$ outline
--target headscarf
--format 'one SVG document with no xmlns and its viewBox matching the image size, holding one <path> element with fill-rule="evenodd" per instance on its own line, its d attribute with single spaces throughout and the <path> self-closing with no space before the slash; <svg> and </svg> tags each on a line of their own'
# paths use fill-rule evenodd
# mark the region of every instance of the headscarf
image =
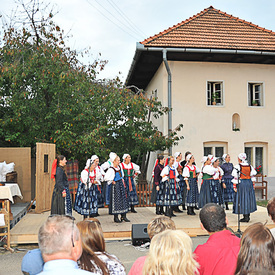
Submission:
<svg viewBox="0 0 275 275">
<path fill-rule="evenodd" d="M 98 159 L 100 158 L 96 155 L 92 155 L 91 158 L 92 163 L 97 159 Z"/>
<path fill-rule="evenodd" d="M 219 158 L 215 157 L 212 157 L 211 162 L 212 163 L 213 163 Z"/>
<path fill-rule="evenodd" d="M 228 154 L 223 154 L 222 158 L 225 163 L 225 160 Z"/>
<path fill-rule="evenodd" d="M 202 161 L 201 159 L 201 163 L 203 163 L 203 164 L 207 161 L 208 157 L 207 156 L 203 156 Z"/>
<path fill-rule="evenodd" d="M 214 155 L 208 155 L 207 158 L 211 160 L 212 163 L 213 156 Z"/>
<path fill-rule="evenodd" d="M 129 155 L 130 157 L 130 155 L 126 153 L 126 154 L 123 155 L 122 159 L 125 160 Z"/>
<path fill-rule="evenodd" d="M 113 162 L 117 156 L 117 154 L 112 152 L 109 154 L 109 155 L 111 163 L 113 163 Z"/>
<path fill-rule="evenodd" d="M 246 153 L 240 153 L 238 156 L 238 157 L 242 162 L 243 163 L 247 162 L 246 161 L 247 156 Z"/>
<path fill-rule="evenodd" d="M 187 162 L 191 159 L 192 155 L 193 154 L 188 154 L 186 158 Z"/>
<path fill-rule="evenodd" d="M 85 169 L 89 169 L 91 165 L 91 159 L 88 159 L 86 162 L 86 164 Z"/>
<path fill-rule="evenodd" d="M 182 153 L 180 152 L 176 152 L 174 155 L 175 159 Z"/>
</svg>

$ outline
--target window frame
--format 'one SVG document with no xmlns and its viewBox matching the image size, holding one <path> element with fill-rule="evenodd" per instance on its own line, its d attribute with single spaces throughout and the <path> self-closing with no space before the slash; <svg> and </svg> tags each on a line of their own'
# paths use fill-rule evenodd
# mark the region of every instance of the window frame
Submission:
<svg viewBox="0 0 275 275">
<path fill-rule="evenodd" d="M 206 83 L 206 106 L 211 107 L 224 107 L 225 105 L 225 88 L 224 81 L 222 80 L 207 80 Z M 213 90 L 212 92 L 210 87 L 210 92 L 211 94 L 209 99 L 209 84 L 215 85 L 219 84 L 221 85 L 221 89 L 220 94 L 221 92 L 220 99 L 221 103 L 217 103 L 216 105 L 212 104 L 212 98 Z M 207 103 L 210 101 L 210 104 Z"/>
<path fill-rule="evenodd" d="M 248 81 L 247 84 L 247 101 L 248 107 L 255 107 L 259 108 L 260 107 L 264 107 L 265 105 L 265 83 L 262 81 Z M 260 100 L 261 105 L 254 106 L 252 103 L 255 99 L 255 90 L 253 90 L 252 95 L 252 100 L 251 97 L 251 86 L 254 87 L 257 85 L 260 85 L 261 89 Z"/>
</svg>

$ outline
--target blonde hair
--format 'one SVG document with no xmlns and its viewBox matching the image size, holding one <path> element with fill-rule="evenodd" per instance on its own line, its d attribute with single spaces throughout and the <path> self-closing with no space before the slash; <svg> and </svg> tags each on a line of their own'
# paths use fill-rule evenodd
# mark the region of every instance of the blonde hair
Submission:
<svg viewBox="0 0 275 275">
<path fill-rule="evenodd" d="M 156 234 L 158 234 L 162 232 L 167 229 L 176 230 L 176 227 L 174 222 L 171 218 L 164 216 L 163 217 L 159 217 L 155 218 L 148 224 L 147 229 L 148 234 L 151 240 Z"/>
<path fill-rule="evenodd" d="M 150 249 L 149 253 L 146 259 L 143 270 L 143 275 L 187 275 L 198 274 L 198 263 L 194 259 L 192 251 L 192 243 L 191 239 L 187 234 L 180 230 L 166 230 L 156 235 L 155 235 L 151 242 Z"/>
</svg>

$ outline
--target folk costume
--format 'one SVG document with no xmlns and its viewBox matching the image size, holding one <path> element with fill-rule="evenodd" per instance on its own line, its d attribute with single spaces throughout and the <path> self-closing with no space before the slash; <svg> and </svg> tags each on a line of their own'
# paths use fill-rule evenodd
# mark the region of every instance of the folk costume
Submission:
<svg viewBox="0 0 275 275">
<path fill-rule="evenodd" d="M 140 175 L 140 167 L 134 163 L 132 162 L 131 161 L 128 165 L 127 163 L 123 162 L 120 164 L 123 170 L 124 176 L 124 181 L 126 185 L 128 198 L 129 202 L 129 205 L 131 209 L 131 212 L 136 213 L 137 213 L 134 208 L 135 207 L 133 206 L 138 204 L 138 198 L 135 184 L 134 179 L 139 173 Z M 123 157 L 124 162 L 126 158 L 126 157 L 131 155 L 127 154 L 124 154 Z"/>
<path fill-rule="evenodd" d="M 126 217 L 126 213 L 128 212 L 129 206 L 129 201 L 127 195 L 127 189 L 126 184 L 125 184 L 123 179 L 124 175 L 123 176 L 123 171 L 120 166 L 116 167 L 112 165 L 107 171 L 105 175 L 105 179 L 110 187 L 111 191 L 110 196 L 109 210 L 109 214 L 114 215 L 114 221 L 118 223 L 124 220 L 124 221 L 129 222 L 129 221 Z M 121 214 L 121 220 L 118 219 L 118 214 Z"/>
<path fill-rule="evenodd" d="M 223 157 L 224 163 L 219 167 L 223 170 L 224 174 L 222 178 L 222 180 L 225 184 L 226 188 L 223 188 L 224 200 L 226 206 L 226 210 L 228 210 L 228 202 L 233 202 L 234 200 L 234 192 L 232 180 L 233 178 L 232 174 L 233 168 L 234 168 L 232 163 L 228 162 L 225 162 L 225 159 L 227 155 L 228 154 L 224 154 Z"/>
<path fill-rule="evenodd" d="M 186 204 L 187 208 L 187 214 L 190 215 L 195 215 L 195 214 L 194 210 L 196 206 L 198 209 L 199 195 L 197 180 L 197 173 L 199 173 L 200 172 L 195 165 L 191 165 L 191 166 L 187 164 L 185 167 L 184 167 L 182 176 L 184 177 L 184 181 L 188 181 L 189 186 L 190 190 L 187 190 Z M 188 154 L 187 158 L 189 157 L 188 161 L 192 155 L 190 157 Z"/>
<path fill-rule="evenodd" d="M 51 211 L 51 215 L 57 214 L 58 215 L 72 215 L 72 207 L 71 198 L 70 194 L 68 181 L 67 176 L 65 172 L 65 167 L 63 168 L 59 166 L 56 167 L 57 163 L 56 159 L 53 164 L 53 170 L 55 170 L 55 172 L 51 173 L 54 175 L 55 179 L 55 184 L 52 196 Z"/>
<path fill-rule="evenodd" d="M 162 180 L 164 184 L 164 203 L 163 203 L 166 208 L 165 215 L 168 216 L 175 216 L 173 213 L 172 206 L 177 206 L 181 203 L 179 199 L 180 197 L 181 196 L 177 193 L 178 185 L 178 173 L 176 169 L 168 165 L 166 166 L 165 166 L 161 172 Z"/>
<path fill-rule="evenodd" d="M 212 166 L 215 170 L 215 172 L 213 176 L 212 186 L 211 190 L 212 198 L 213 201 L 211 202 L 221 205 L 223 208 L 224 204 L 223 192 L 222 181 L 222 177 L 224 173 L 222 169 L 220 167 L 216 167 Z M 212 163 L 214 163 L 217 159 L 215 156 L 212 160 Z"/>
<path fill-rule="evenodd" d="M 232 181 L 234 190 L 238 190 L 235 193 L 233 208 L 233 213 L 237 214 L 239 213 L 244 215 L 244 218 L 239 221 L 243 222 L 249 222 L 250 218 L 250 213 L 254 212 L 257 210 L 255 194 L 254 187 L 254 181 L 256 180 L 254 176 L 257 174 L 256 170 L 249 164 L 247 163 L 246 158 L 246 153 L 241 153 L 238 157 L 242 162 L 237 165 L 235 165 L 232 174 L 233 178 L 234 177 Z M 240 201 L 240 211 L 238 211 L 238 205 Z"/>
</svg>

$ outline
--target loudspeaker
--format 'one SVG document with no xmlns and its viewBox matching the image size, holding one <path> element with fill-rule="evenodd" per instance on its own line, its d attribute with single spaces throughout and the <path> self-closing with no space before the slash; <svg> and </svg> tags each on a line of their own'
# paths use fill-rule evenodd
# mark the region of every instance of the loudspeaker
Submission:
<svg viewBox="0 0 275 275">
<path fill-rule="evenodd" d="M 147 225 L 149 224 L 132 224 L 132 244 L 135 245 L 139 245 L 143 244 L 147 242 L 150 242 L 150 240 L 149 236 L 147 232 Z"/>
</svg>

